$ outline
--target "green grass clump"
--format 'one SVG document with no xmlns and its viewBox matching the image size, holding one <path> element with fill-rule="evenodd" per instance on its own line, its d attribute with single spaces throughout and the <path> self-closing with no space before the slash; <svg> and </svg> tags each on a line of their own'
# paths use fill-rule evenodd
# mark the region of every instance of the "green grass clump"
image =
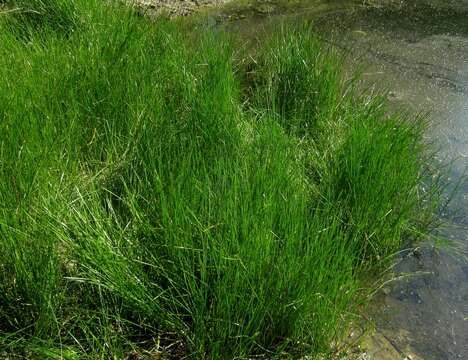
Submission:
<svg viewBox="0 0 468 360">
<path fill-rule="evenodd" d="M 330 354 L 347 329 L 366 293 L 360 289 L 363 270 L 375 269 L 409 237 L 426 232 L 423 221 L 433 212 L 432 202 L 420 194 L 425 162 L 422 120 L 408 122 L 395 115 L 387 116 L 384 100 L 359 94 L 343 77 L 337 55 L 323 48 L 307 29 L 279 32 L 257 50 L 255 64 L 248 72 L 234 54 L 232 43 L 225 35 L 206 33 L 188 36 L 182 25 L 160 19 L 153 23 L 120 6 L 85 0 L 72 2 L 52 1 L 24 1 L 20 3 L 45 10 L 35 19 L 2 15 L 0 22 L 0 278 L 0 353 L 41 358 L 122 358 L 176 347 L 175 355 L 212 359 L 253 356 L 284 357 L 302 354 Z M 27 27 L 27 38 L 17 35 Z"/>
<path fill-rule="evenodd" d="M 8 22 L 12 24 L 10 30 L 14 30 L 18 38 L 27 39 L 37 33 L 47 33 L 55 32 L 66 36 L 78 26 L 79 19 L 77 11 L 76 1 L 64 0 L 0 0 L 0 6 L 3 2 L 9 10 Z"/>
</svg>

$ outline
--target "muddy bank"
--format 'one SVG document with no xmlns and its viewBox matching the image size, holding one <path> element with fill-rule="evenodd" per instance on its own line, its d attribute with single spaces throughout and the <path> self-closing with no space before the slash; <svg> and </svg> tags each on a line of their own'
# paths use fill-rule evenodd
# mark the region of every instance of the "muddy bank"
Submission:
<svg viewBox="0 0 468 360">
<path fill-rule="evenodd" d="M 172 16 L 185 16 L 191 14 L 195 11 L 203 8 L 217 6 L 227 3 L 232 0 L 134 0 L 137 5 L 143 9 L 147 14 L 151 15 L 155 15 L 163 13 Z"/>
</svg>

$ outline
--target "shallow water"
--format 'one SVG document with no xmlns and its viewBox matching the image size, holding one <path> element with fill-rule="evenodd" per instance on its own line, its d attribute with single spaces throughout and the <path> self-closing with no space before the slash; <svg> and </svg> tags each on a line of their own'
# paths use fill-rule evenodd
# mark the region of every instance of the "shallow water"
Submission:
<svg viewBox="0 0 468 360">
<path fill-rule="evenodd" d="M 296 22 L 309 19 L 327 41 L 331 41 L 348 53 L 352 66 L 362 66 L 364 83 L 369 87 L 388 90 L 391 102 L 417 112 L 429 112 L 433 123 L 427 141 L 434 141 L 440 149 L 440 162 L 453 161 L 447 193 L 456 186 L 457 180 L 468 166 L 468 0 L 449 1 L 414 0 L 402 1 L 384 0 L 362 1 L 303 1 L 287 6 L 268 1 L 216 14 L 230 29 L 252 38 L 262 29 L 278 26 L 279 22 Z M 445 248 L 439 249 L 429 242 L 416 251 L 404 252 L 394 268 L 397 275 L 414 274 L 385 288 L 378 295 L 371 313 L 378 331 L 393 347 L 396 358 L 404 358 L 409 353 L 428 360 L 468 359 L 468 261 L 460 249 L 468 251 L 468 186 L 466 180 L 460 187 L 453 200 L 441 215 L 446 224 L 435 234 L 450 238 L 459 250 Z M 375 359 L 388 359 L 377 349 L 373 349 Z"/>
</svg>

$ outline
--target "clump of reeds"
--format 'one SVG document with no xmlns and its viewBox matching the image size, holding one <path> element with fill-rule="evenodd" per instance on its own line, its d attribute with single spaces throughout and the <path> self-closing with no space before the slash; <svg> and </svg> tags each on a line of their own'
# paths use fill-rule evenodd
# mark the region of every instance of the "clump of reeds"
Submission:
<svg viewBox="0 0 468 360">
<path fill-rule="evenodd" d="M 194 358 L 229 359 L 262 354 L 270 358 L 289 355 L 329 353 L 333 342 L 339 340 L 354 315 L 355 306 L 363 299 L 361 276 L 364 270 L 378 268 L 378 264 L 398 250 L 403 240 L 427 230 L 423 224 L 436 206 L 437 189 L 422 194 L 419 189 L 424 176 L 425 148 L 422 140 L 423 120 L 407 121 L 396 115 L 387 116 L 383 98 L 360 94 L 343 76 L 337 54 L 325 49 L 308 29 L 282 30 L 257 50 L 254 68 L 249 69 L 249 82 L 242 81 L 244 68 L 236 65 L 229 37 L 207 33 L 189 37 L 176 22 L 150 22 L 123 7 L 99 1 L 41 1 L 14 1 L 28 12 L 0 19 L 0 353 L 53 358 L 124 358 L 135 352 L 156 352 L 170 342 L 183 344 L 177 351 Z"/>
</svg>

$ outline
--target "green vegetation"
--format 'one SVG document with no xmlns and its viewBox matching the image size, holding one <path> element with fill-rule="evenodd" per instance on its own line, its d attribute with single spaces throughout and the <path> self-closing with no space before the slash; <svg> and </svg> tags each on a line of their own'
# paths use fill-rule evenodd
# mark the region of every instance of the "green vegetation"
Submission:
<svg viewBox="0 0 468 360">
<path fill-rule="evenodd" d="M 383 98 L 359 94 L 352 81 L 344 81 L 337 54 L 323 48 L 306 28 L 280 31 L 255 51 L 254 62 L 234 52 L 231 39 L 220 33 L 187 33 L 185 25 L 160 19 L 153 23 L 121 6 L 100 1 L 8 1 L 23 10 L 0 15 L 0 355 L 34 358 L 135 358 L 167 348 L 174 358 L 183 354 L 198 359 L 245 358 L 252 355 L 284 358 L 301 354 L 330 354 L 349 326 L 368 291 L 362 289 L 362 273 L 380 268 L 406 239 L 424 235 L 437 202 L 437 187 L 421 192 L 426 160 L 422 137 L 424 126 L 422 119 L 409 121 L 387 112 Z"/>
</svg>

